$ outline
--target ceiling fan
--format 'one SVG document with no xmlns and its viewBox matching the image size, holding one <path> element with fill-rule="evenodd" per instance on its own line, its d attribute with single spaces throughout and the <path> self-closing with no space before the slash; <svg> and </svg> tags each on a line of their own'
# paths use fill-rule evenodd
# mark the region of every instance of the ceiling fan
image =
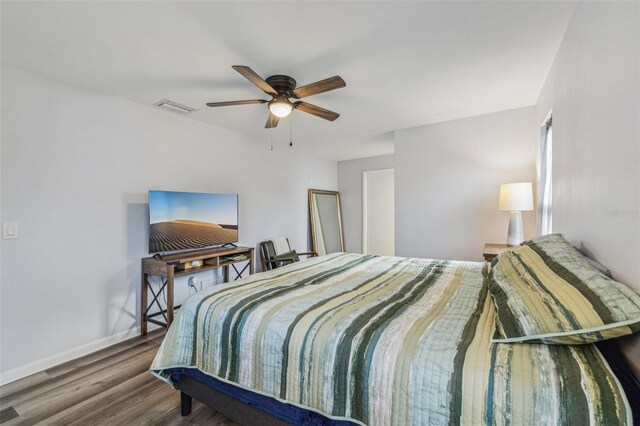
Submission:
<svg viewBox="0 0 640 426">
<path fill-rule="evenodd" d="M 290 98 L 298 99 L 341 88 L 346 87 L 344 80 L 339 76 L 335 76 L 300 87 L 296 89 L 296 80 L 286 75 L 273 75 L 264 80 L 250 68 L 246 66 L 235 65 L 231 67 L 264 92 L 272 96 L 271 100 L 261 99 L 206 103 L 210 107 L 215 107 L 267 103 L 270 112 L 266 123 L 265 128 L 275 128 L 281 118 L 287 117 L 295 109 L 305 112 L 330 121 L 336 120 L 340 114 L 302 101 L 291 101 Z"/>
</svg>

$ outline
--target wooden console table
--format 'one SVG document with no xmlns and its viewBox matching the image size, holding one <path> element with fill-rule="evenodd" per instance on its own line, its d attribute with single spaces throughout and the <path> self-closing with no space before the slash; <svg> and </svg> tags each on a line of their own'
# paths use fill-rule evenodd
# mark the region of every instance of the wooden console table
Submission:
<svg viewBox="0 0 640 426">
<path fill-rule="evenodd" d="M 233 280 L 241 278 L 243 272 L 249 267 L 249 274 L 254 274 L 254 249 L 249 247 L 231 247 L 229 248 L 218 248 L 168 255 L 161 257 L 148 257 L 142 258 L 141 300 L 141 335 L 147 335 L 147 326 L 149 322 L 168 328 L 174 320 L 174 310 L 181 306 L 174 306 L 174 277 L 184 275 L 191 275 L 198 272 L 220 268 L 224 268 L 224 282 L 230 282 L 230 268 L 232 266 L 237 276 Z M 163 283 L 156 294 L 148 281 L 150 276 L 159 276 Z M 167 293 L 166 299 L 167 304 L 166 309 L 162 308 L 159 298 L 166 287 Z M 235 264 L 249 262 L 242 270 L 238 271 Z M 149 311 L 155 303 L 160 310 L 149 315 Z M 203 262 L 202 266 L 192 267 L 184 267 L 199 261 Z M 148 303 L 148 294 L 150 290 L 153 296 L 151 303 Z M 164 317 L 165 323 L 154 318 L 161 315 Z M 241 256 L 240 258 L 230 259 L 235 256 Z"/>
</svg>

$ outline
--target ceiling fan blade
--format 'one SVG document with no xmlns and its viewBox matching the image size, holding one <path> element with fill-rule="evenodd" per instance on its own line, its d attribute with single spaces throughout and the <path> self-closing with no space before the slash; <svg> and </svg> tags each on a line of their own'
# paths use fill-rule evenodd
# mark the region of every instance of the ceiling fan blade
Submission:
<svg viewBox="0 0 640 426">
<path fill-rule="evenodd" d="M 298 99 L 314 95 L 341 88 L 346 87 L 346 84 L 343 79 L 339 76 L 334 76 L 329 78 L 313 83 L 306 85 L 296 89 L 292 93 L 293 97 Z"/>
<path fill-rule="evenodd" d="M 263 91 L 268 94 L 272 95 L 276 95 L 277 91 L 272 87 L 250 68 L 246 66 L 235 65 L 231 67 Z"/>
<path fill-rule="evenodd" d="M 276 128 L 279 122 L 279 118 L 273 114 L 271 113 L 270 112 L 267 121 L 265 125 L 265 128 Z"/>
<path fill-rule="evenodd" d="M 294 107 L 299 110 L 319 117 L 327 120 L 332 121 L 336 120 L 341 114 L 319 107 L 315 105 L 300 101 L 294 104 Z"/>
<path fill-rule="evenodd" d="M 268 101 L 260 99 L 255 99 L 257 100 L 244 100 L 236 101 L 214 102 L 210 102 L 206 104 L 207 106 L 212 107 L 234 106 L 237 105 L 260 104 L 268 102 Z"/>
</svg>

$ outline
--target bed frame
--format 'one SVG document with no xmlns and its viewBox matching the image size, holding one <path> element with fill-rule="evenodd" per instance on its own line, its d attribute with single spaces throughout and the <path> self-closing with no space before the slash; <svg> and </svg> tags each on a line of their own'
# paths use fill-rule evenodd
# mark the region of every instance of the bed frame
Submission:
<svg viewBox="0 0 640 426">
<path fill-rule="evenodd" d="M 191 412 L 193 398 L 201 402 L 217 412 L 222 414 L 227 417 L 242 425 L 269 426 L 289 426 L 291 424 L 253 406 L 243 402 L 224 393 L 187 375 L 181 377 L 177 387 L 181 393 L 181 416 L 188 416 Z"/>
<path fill-rule="evenodd" d="M 215 387 L 187 374 L 179 374 L 176 387 L 181 393 L 181 416 L 187 416 L 191 413 L 192 399 L 193 398 L 242 425 L 269 426 L 282 426 L 301 423 L 284 420 L 277 416 L 277 406 L 302 411 L 302 409 L 281 402 L 234 386 L 212 378 L 206 380 L 216 383 Z M 610 340 L 595 344 L 605 358 L 624 389 L 626 395 L 632 410 L 634 425 L 640 425 L 640 382 L 631 369 L 620 350 L 617 342 Z M 344 425 L 355 425 L 347 421 L 335 421 L 311 412 L 317 419 L 311 424 Z M 251 400 L 257 398 L 269 403 L 264 405 L 259 401 L 246 401 L 247 397 Z M 239 400 L 238 395 L 244 396 L 245 401 Z M 318 416 L 327 421 L 318 420 Z"/>
<path fill-rule="evenodd" d="M 214 410 L 243 425 L 260 426 L 278 426 L 307 424 L 319 426 L 357 426 L 353 422 L 346 420 L 334 420 L 314 411 L 280 401 L 275 398 L 244 389 L 205 374 L 196 369 L 175 369 L 171 374 L 171 379 L 181 393 L 181 413 L 184 417 L 190 414 L 193 397 Z"/>
</svg>

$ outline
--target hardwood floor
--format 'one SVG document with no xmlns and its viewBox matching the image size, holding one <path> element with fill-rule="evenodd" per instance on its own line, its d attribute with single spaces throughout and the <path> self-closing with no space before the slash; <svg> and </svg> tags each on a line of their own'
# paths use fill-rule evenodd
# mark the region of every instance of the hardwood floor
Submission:
<svg viewBox="0 0 640 426">
<path fill-rule="evenodd" d="M 168 385 L 151 375 L 148 370 L 164 336 L 164 330 L 150 332 L 147 336 L 132 339 L 0 387 L 0 424 L 5 425 L 199 425 L 231 426 L 237 424 L 194 400 L 192 414 L 186 418 L 180 415 L 180 394 Z"/>
</svg>

